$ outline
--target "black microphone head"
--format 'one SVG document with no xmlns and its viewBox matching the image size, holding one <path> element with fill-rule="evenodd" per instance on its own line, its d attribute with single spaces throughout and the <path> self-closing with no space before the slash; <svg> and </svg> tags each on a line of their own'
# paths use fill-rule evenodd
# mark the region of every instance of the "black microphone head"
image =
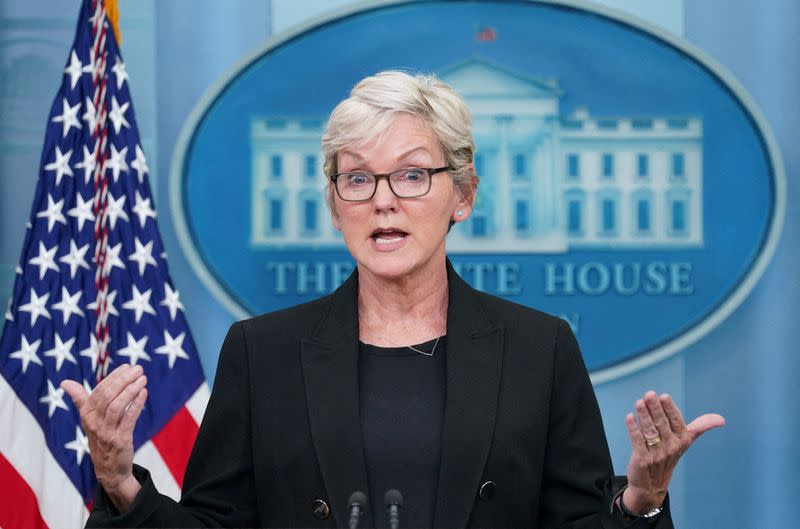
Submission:
<svg viewBox="0 0 800 529">
<path fill-rule="evenodd" d="M 358 505 L 362 508 L 365 508 L 367 505 L 367 499 L 366 495 L 362 491 L 356 490 L 351 495 L 348 501 L 348 508 L 352 508 L 354 505 Z"/>
<path fill-rule="evenodd" d="M 384 502 L 387 508 L 394 505 L 402 507 L 403 503 L 403 499 L 402 495 L 399 490 L 395 489 L 389 489 L 385 494 L 384 498 Z"/>
</svg>

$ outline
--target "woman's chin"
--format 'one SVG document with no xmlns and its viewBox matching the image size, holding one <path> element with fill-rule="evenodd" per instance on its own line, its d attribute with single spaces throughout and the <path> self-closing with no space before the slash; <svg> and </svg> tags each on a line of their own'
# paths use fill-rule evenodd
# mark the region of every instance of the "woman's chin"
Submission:
<svg viewBox="0 0 800 529">
<path fill-rule="evenodd" d="M 371 255 L 370 258 L 360 263 L 360 267 L 364 268 L 369 273 L 375 277 L 384 280 L 393 281 L 409 279 L 421 272 L 428 274 L 427 270 L 434 259 L 429 259 L 424 262 L 407 255 L 403 256 L 399 255 L 392 255 L 384 253 L 380 253 L 377 255 Z M 444 266 L 444 261 L 442 258 L 442 266 Z"/>
</svg>

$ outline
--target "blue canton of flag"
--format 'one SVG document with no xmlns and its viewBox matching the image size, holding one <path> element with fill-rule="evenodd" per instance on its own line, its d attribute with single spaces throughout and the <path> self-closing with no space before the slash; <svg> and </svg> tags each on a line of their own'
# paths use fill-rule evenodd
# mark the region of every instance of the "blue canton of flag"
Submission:
<svg viewBox="0 0 800 529">
<path fill-rule="evenodd" d="M 0 520 L 1 527 L 79 527 L 86 519 L 96 485 L 86 435 L 81 431 L 79 413 L 59 385 L 65 379 L 80 381 L 89 392 L 99 379 L 122 363 L 142 366 L 148 378 L 149 398 L 134 431 L 135 460 L 148 466 L 163 492 L 178 498 L 184 469 L 209 394 L 178 293 L 170 279 L 148 179 L 149 168 L 140 144 L 125 66 L 102 0 L 84 0 L 62 83 L 49 114 L 37 188 L 0 343 L 0 482 L 4 483 Z"/>
</svg>

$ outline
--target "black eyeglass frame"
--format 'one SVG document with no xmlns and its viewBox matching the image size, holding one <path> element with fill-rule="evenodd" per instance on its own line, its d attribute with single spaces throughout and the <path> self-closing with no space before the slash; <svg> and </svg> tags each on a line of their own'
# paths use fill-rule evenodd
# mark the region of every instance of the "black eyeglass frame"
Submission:
<svg viewBox="0 0 800 529">
<path fill-rule="evenodd" d="M 432 178 L 435 174 L 447 171 L 452 171 L 453 167 L 449 165 L 437 168 L 411 167 L 397 170 L 390 173 L 375 174 L 363 171 L 353 171 L 342 173 L 337 173 L 330 176 L 330 179 L 333 184 L 337 194 L 341 200 L 349 202 L 364 202 L 372 199 L 377 191 L 378 184 L 381 179 L 386 179 L 388 185 L 393 194 L 399 198 L 418 198 L 424 196 L 429 193 L 432 183 Z M 397 173 L 414 169 L 427 171 L 429 176 L 427 189 L 423 193 L 412 196 L 401 196 L 393 189 L 390 176 Z M 347 174 L 358 174 L 369 175 L 374 178 L 374 185 L 373 190 L 369 197 L 358 199 L 347 199 L 342 197 L 337 181 L 339 177 Z"/>
</svg>

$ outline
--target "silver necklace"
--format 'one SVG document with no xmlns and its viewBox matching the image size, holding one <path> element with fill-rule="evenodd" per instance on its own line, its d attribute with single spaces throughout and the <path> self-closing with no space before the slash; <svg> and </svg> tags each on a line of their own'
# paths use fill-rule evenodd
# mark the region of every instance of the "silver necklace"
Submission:
<svg viewBox="0 0 800 529">
<path fill-rule="evenodd" d="M 438 334 L 433 347 L 430 352 L 423 351 L 412 346 L 411 345 L 401 346 L 394 341 L 390 339 L 384 335 L 373 330 L 378 336 L 391 343 L 396 346 L 405 347 L 414 351 L 420 354 L 428 356 L 433 356 L 441 337 L 444 332 L 446 328 L 446 320 L 441 330 Z"/>
</svg>

